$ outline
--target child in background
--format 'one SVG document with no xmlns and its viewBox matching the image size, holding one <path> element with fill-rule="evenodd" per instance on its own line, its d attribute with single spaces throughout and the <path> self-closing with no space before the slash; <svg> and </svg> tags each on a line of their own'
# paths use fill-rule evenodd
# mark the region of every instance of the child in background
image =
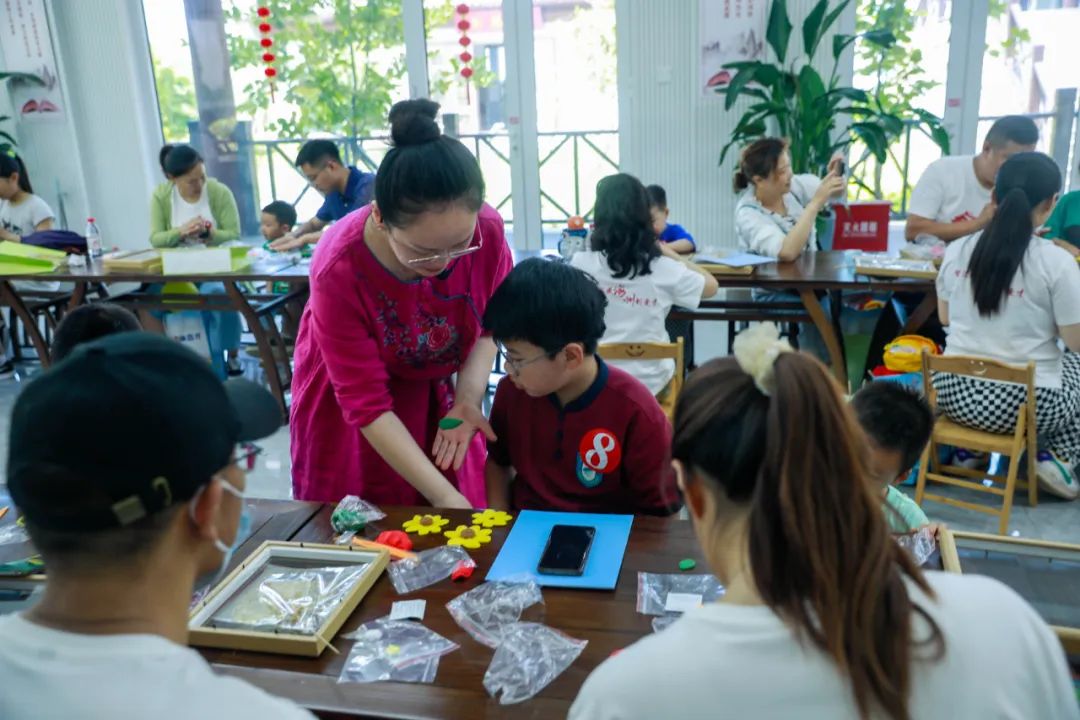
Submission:
<svg viewBox="0 0 1080 720">
<path fill-rule="evenodd" d="M 97 303 L 80 306 L 66 314 L 55 330 L 50 350 L 50 358 L 54 364 L 62 361 L 79 345 L 113 334 L 140 331 L 141 327 L 136 316 L 125 308 L 111 303 Z"/>
<path fill-rule="evenodd" d="M 655 184 L 647 187 L 646 190 L 648 195 L 653 229 L 659 240 L 680 255 L 690 255 L 696 252 L 696 245 L 691 234 L 680 225 L 668 223 L 669 212 L 665 188 Z"/>
<path fill-rule="evenodd" d="M 488 503 L 491 508 L 669 515 L 681 506 L 669 460 L 671 429 L 666 417 L 646 387 L 627 373 L 608 365 L 594 353 L 604 330 L 605 295 L 587 274 L 568 265 L 536 258 L 524 261 L 513 269 L 488 303 L 483 324 L 499 345 L 508 375 L 497 386 L 490 421 L 498 440 L 489 443 L 485 475 Z"/>
<path fill-rule="evenodd" d="M 272 242 L 283 237 L 290 232 L 297 222 L 297 214 L 295 208 L 287 202 L 276 200 L 263 207 L 261 213 L 260 230 L 265 240 Z"/>
<path fill-rule="evenodd" d="M 884 494 L 884 508 L 887 522 L 892 533 L 908 533 L 930 524 L 923 510 L 910 498 L 894 486 L 908 476 L 930 439 L 933 427 L 933 416 L 930 407 L 916 393 L 894 382 L 879 381 L 870 383 L 857 392 L 852 399 L 852 406 L 868 440 L 870 470 L 876 483 L 880 485 Z"/>
<path fill-rule="evenodd" d="M 12 152 L 0 152 L 0 241 L 21 242 L 23 237 L 53 228 L 54 213 L 44 199 L 34 194 L 25 165 L 20 157 Z M 54 291 L 59 290 L 60 283 L 45 281 L 19 281 L 15 283 L 16 289 Z M 1 351 L 4 355 L 0 368 L 0 379 L 14 377 L 15 367 L 5 340 Z M 4 323 L 0 319 L 0 328 L 5 328 Z"/>
<path fill-rule="evenodd" d="M 670 245 L 656 240 L 649 213 L 649 200 L 645 189 L 637 179 L 627 174 L 615 174 L 598 182 L 592 250 L 574 254 L 570 263 L 595 278 L 608 300 L 602 343 L 667 342 L 670 338 L 664 322 L 673 306 L 697 309 L 701 300 L 715 295 L 718 289 L 717 280 L 709 273 L 678 255 Z M 667 398 L 675 367 L 673 360 L 636 360 L 611 363 L 636 377 L 665 405 L 674 406 L 674 398 Z"/>
</svg>

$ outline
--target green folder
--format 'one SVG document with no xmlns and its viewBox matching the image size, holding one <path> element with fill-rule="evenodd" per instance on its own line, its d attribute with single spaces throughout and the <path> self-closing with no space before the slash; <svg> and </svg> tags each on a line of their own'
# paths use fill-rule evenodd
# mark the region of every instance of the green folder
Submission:
<svg viewBox="0 0 1080 720">
<path fill-rule="evenodd" d="M 10 275 L 34 273 L 48 273 L 54 271 L 66 262 L 66 252 L 9 241 L 0 241 L 0 275 Z"/>
</svg>

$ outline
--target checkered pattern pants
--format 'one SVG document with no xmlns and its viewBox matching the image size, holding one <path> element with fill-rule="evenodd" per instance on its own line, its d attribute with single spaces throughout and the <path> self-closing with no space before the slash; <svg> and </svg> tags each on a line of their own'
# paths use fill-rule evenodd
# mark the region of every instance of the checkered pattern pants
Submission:
<svg viewBox="0 0 1080 720">
<path fill-rule="evenodd" d="M 933 379 L 939 406 L 949 418 L 958 423 L 977 429 L 997 433 L 1010 433 L 1014 430 L 1017 412 L 1026 395 L 1025 387 L 939 372 Z M 1062 359 L 1062 388 L 1036 387 L 1036 421 L 1040 449 L 1049 450 L 1058 457 L 1080 467 L 1080 354 L 1067 352 Z"/>
</svg>

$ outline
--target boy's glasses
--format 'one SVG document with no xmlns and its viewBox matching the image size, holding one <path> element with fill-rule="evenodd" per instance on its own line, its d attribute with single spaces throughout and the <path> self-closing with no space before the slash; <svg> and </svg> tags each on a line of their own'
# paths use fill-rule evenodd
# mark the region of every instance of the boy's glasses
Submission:
<svg viewBox="0 0 1080 720">
<path fill-rule="evenodd" d="M 508 371 L 509 372 L 518 376 L 523 368 L 549 356 L 546 352 L 535 357 L 528 360 L 515 360 L 511 358 L 504 345 L 498 344 L 497 349 Z"/>
</svg>

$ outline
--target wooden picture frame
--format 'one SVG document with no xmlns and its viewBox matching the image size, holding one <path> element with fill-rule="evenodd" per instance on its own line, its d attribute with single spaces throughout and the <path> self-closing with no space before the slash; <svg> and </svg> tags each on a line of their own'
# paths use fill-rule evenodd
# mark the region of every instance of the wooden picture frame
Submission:
<svg viewBox="0 0 1080 720">
<path fill-rule="evenodd" d="M 942 566 L 945 571 L 964 574 L 964 562 L 961 551 L 976 551 L 993 552 L 1025 558 L 1045 559 L 1049 563 L 1057 560 L 1076 565 L 1076 576 L 1080 583 L 1080 545 L 969 532 L 953 531 L 946 528 L 939 533 L 939 544 Z M 982 572 L 987 575 L 1003 581 L 1029 602 L 1050 625 L 1067 653 L 1080 655 L 1080 624 L 1055 624 L 1052 618 L 1047 618 L 1040 607 L 1041 598 L 1032 598 L 1020 588 L 991 573 Z M 1077 616 L 1080 616 L 1080 594 L 1072 594 Z"/>
<path fill-rule="evenodd" d="M 336 545 L 267 541 L 209 591 L 190 613 L 188 644 L 195 646 L 317 657 L 329 646 L 331 640 L 359 604 L 389 563 L 389 553 L 384 550 L 363 549 L 349 545 Z M 216 626 L 218 614 L 255 583 L 263 572 L 275 561 L 301 569 L 308 568 L 364 566 L 364 570 L 349 586 L 332 611 L 315 632 L 244 629 Z"/>
</svg>

